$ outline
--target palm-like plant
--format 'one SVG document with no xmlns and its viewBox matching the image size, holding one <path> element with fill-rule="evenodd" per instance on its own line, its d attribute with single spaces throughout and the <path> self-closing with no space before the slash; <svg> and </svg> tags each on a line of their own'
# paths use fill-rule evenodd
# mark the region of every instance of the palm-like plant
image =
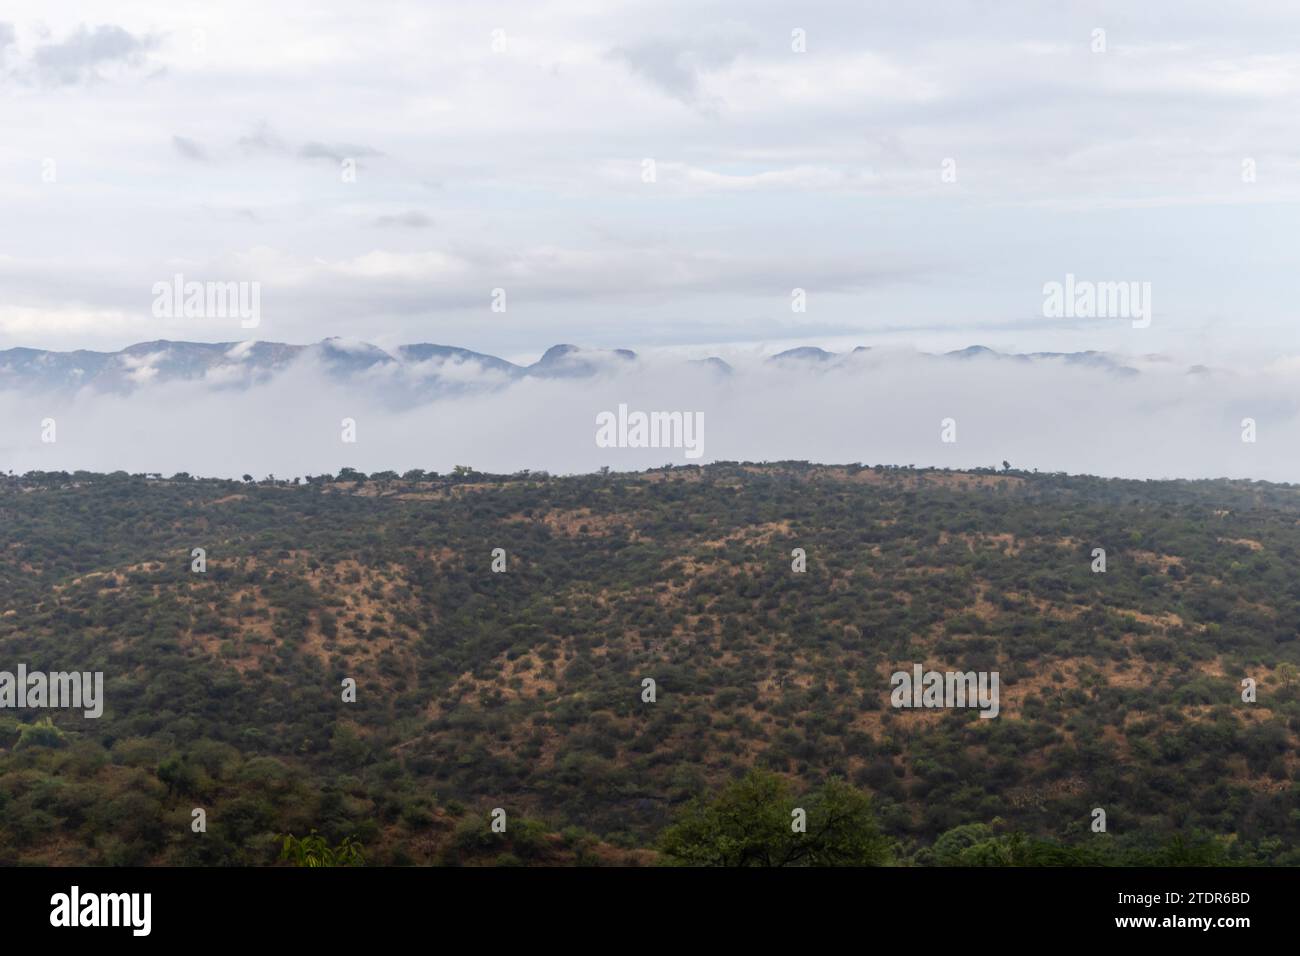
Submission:
<svg viewBox="0 0 1300 956">
<path fill-rule="evenodd" d="M 346 838 L 335 847 L 331 848 L 325 839 L 313 828 L 307 837 L 297 838 L 290 834 L 283 837 L 280 860 L 301 867 L 318 867 L 359 866 L 365 864 L 360 842 L 353 836 Z"/>
</svg>

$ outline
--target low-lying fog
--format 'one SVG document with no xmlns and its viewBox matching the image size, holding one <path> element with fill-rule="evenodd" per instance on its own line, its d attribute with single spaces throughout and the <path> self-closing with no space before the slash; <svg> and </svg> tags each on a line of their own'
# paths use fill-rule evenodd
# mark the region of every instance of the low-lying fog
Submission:
<svg viewBox="0 0 1300 956">
<path fill-rule="evenodd" d="M 607 362 L 591 377 L 503 379 L 473 363 L 417 368 L 377 368 L 343 384 L 312 363 L 302 362 L 259 384 L 234 387 L 216 380 L 144 384 L 128 395 L 85 391 L 61 396 L 0 392 L 0 467 L 15 470 L 83 470 L 293 477 L 351 467 L 366 471 L 418 469 L 446 472 L 459 464 L 490 472 L 544 470 L 558 474 L 728 460 L 804 459 L 823 462 L 960 467 L 1000 465 L 1005 459 L 1015 468 L 1146 478 L 1219 476 L 1300 481 L 1300 363 L 1282 361 L 1258 368 L 1193 372 L 1174 362 L 1137 362 L 1138 375 L 1044 359 L 1030 362 L 1004 358 L 940 359 L 902 351 L 873 351 L 834 363 L 762 361 L 754 356 L 729 356 L 734 373 L 665 357 Z M 686 448 L 600 447 L 596 441 L 600 413 L 618 414 L 620 403 L 631 412 L 703 413 L 701 455 L 689 458 Z M 415 400 L 404 377 L 433 374 L 459 388 Z M 956 442 L 942 441 L 945 418 L 954 420 Z M 344 418 L 355 421 L 355 442 L 344 442 Z M 1243 419 L 1254 419 L 1254 442 L 1243 441 Z"/>
</svg>

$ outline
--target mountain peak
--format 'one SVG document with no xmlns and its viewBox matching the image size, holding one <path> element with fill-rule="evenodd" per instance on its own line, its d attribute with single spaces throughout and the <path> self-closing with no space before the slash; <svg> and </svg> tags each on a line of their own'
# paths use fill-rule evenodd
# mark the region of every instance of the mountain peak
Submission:
<svg viewBox="0 0 1300 956">
<path fill-rule="evenodd" d="M 773 355 L 769 359 L 769 361 L 798 360 L 804 361 L 808 360 L 822 362 L 832 359 L 836 354 L 817 347 L 809 346 L 802 346 L 789 349 Z"/>
<path fill-rule="evenodd" d="M 382 381 L 403 394 L 456 393 L 478 387 L 492 388 L 517 377 L 584 378 L 625 368 L 639 359 L 633 350 L 589 348 L 563 342 L 547 349 L 537 361 L 524 367 L 488 354 L 454 346 L 420 343 L 398 346 L 390 352 L 363 340 L 332 336 L 308 346 L 255 340 L 209 343 L 163 340 L 139 342 L 115 352 L 74 351 L 60 352 L 19 347 L 0 351 L 0 388 L 14 387 L 29 390 L 76 390 L 87 387 L 124 393 L 142 385 L 181 381 L 205 381 L 217 387 L 237 387 L 266 379 L 306 355 L 315 355 L 334 381 L 348 381 L 380 368 L 409 374 L 386 375 Z M 916 353 L 927 360 L 994 358 L 1019 362 L 1062 362 L 1130 376 L 1139 373 L 1116 357 L 1101 351 L 1001 353 L 980 344 L 944 353 Z M 766 361 L 811 372 L 845 367 L 848 360 L 871 351 L 866 345 L 841 354 L 813 346 L 800 346 L 771 355 Z M 717 356 L 682 363 L 729 375 L 736 370 Z M 481 382 L 476 376 L 475 365 L 494 374 Z"/>
</svg>

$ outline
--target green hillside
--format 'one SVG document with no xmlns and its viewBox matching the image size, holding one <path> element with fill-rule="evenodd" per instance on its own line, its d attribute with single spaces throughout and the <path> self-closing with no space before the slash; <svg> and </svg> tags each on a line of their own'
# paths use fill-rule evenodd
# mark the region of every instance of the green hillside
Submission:
<svg viewBox="0 0 1300 956">
<path fill-rule="evenodd" d="M 838 778 L 865 796 L 897 863 L 954 863 L 969 844 L 1054 847 L 1075 861 L 1130 862 L 1172 846 L 1211 845 L 1218 860 L 1246 863 L 1300 863 L 1300 695 L 1300 488 L 1244 482 L 1136 482 L 1007 471 L 955 472 L 780 462 L 569 477 L 347 473 L 296 483 L 42 473 L 0 480 L 0 670 L 103 671 L 106 702 L 99 720 L 68 710 L 0 709 L 0 863 L 275 863 L 284 833 L 358 839 L 369 863 L 649 863 L 673 859 L 670 826 L 752 768 L 769 771 L 798 794 Z M 975 710 L 899 710 L 890 706 L 890 674 L 914 666 L 1001 674 L 1000 716 L 981 720 Z M 507 835 L 488 829 L 493 808 L 507 811 Z M 1107 833 L 1091 832 L 1094 809 L 1105 809 Z M 206 550 L 206 572 L 192 571 L 192 549 Z M 205 809 L 207 832 L 191 830 L 193 809 Z M 1242 701 L 1242 679 L 1255 680 L 1257 700 Z M 1106 549 L 1106 572 L 1094 572 L 1094 548 Z M 792 571 L 794 548 L 806 552 L 806 572 Z M 342 700 L 347 679 L 356 680 L 356 702 Z"/>
</svg>

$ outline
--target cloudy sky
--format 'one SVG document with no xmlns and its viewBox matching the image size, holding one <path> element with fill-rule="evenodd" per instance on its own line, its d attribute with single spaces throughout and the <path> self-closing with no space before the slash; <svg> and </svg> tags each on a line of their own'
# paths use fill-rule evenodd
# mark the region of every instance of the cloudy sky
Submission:
<svg viewBox="0 0 1300 956">
<path fill-rule="evenodd" d="M 792 344 L 1117 350 L 1222 362 L 1239 353 L 1273 361 L 1300 354 L 1296 217 L 1300 195 L 1300 6 L 1287 2 L 853 2 L 386 2 L 39 2 L 0 3 L 0 347 L 110 348 L 151 339 L 313 341 L 335 334 L 385 345 L 426 340 L 528 359 L 555 342 L 707 352 L 720 345 L 766 351 Z M 262 320 L 253 334 L 231 319 L 158 319 L 151 313 L 152 285 L 179 273 L 192 280 L 261 282 Z M 1070 273 L 1089 280 L 1150 282 L 1153 322 L 1043 318 L 1043 286 Z M 791 310 L 793 288 L 806 289 L 806 312 Z M 494 288 L 506 289 L 506 312 L 491 311 Z"/>
</svg>

